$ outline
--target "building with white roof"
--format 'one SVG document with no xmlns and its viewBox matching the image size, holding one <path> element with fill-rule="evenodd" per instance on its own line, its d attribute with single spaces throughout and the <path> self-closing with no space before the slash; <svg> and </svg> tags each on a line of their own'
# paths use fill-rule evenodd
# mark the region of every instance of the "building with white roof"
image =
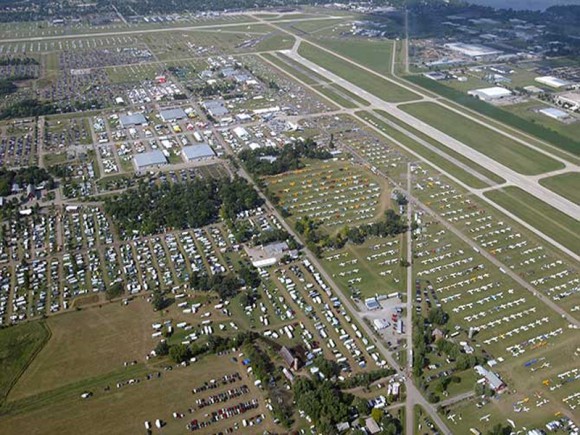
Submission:
<svg viewBox="0 0 580 435">
<path fill-rule="evenodd" d="M 505 88 L 501 87 L 491 87 L 489 88 L 485 88 L 467 91 L 469 95 L 476 97 L 482 100 L 489 101 L 498 99 L 508 97 L 512 95 L 511 91 Z"/>
<path fill-rule="evenodd" d="M 134 126 L 147 124 L 147 121 L 145 117 L 142 113 L 133 113 L 135 114 L 124 115 L 120 116 L 120 123 L 123 128 L 133 127 Z"/>
<path fill-rule="evenodd" d="M 215 153 L 211 147 L 207 144 L 198 144 L 194 145 L 183 147 L 182 152 L 185 161 L 194 161 L 203 160 L 215 157 Z"/>
<path fill-rule="evenodd" d="M 449 49 L 460 53 L 473 58 L 480 57 L 484 57 L 495 56 L 503 53 L 503 51 L 494 49 L 486 46 L 473 44 L 457 43 L 448 43 L 443 46 Z"/>
<path fill-rule="evenodd" d="M 567 119 L 570 115 L 565 111 L 555 108 L 549 107 L 551 108 L 546 108 L 539 110 L 539 114 L 540 113 L 549 117 L 556 120 L 561 121 Z"/>
<path fill-rule="evenodd" d="M 147 169 L 153 167 L 158 167 L 167 164 L 167 160 L 165 156 L 162 151 L 158 150 L 154 150 L 152 151 L 134 155 L 133 161 L 136 169 L 138 171 Z"/>
<path fill-rule="evenodd" d="M 536 76 L 535 81 L 542 84 L 556 89 L 563 88 L 567 87 L 573 84 L 572 82 L 552 76 L 540 76 L 542 77 L 537 77 Z"/>
<path fill-rule="evenodd" d="M 170 122 L 182 119 L 187 118 L 187 114 L 185 112 L 182 108 L 175 108 L 171 109 L 165 109 L 160 111 L 160 115 L 161 119 L 165 122 Z"/>
</svg>

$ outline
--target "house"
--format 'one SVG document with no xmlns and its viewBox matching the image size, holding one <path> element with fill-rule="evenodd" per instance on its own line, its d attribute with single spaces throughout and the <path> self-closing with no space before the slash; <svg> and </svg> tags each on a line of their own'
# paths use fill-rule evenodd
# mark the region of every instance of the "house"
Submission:
<svg viewBox="0 0 580 435">
<path fill-rule="evenodd" d="M 367 433 L 371 434 L 372 435 L 380 432 L 381 430 L 380 426 L 378 424 L 372 417 L 369 417 L 365 419 L 365 426 Z"/>
<path fill-rule="evenodd" d="M 287 347 L 283 346 L 279 352 L 279 354 L 284 360 L 287 365 L 292 369 L 296 371 L 299 369 L 299 361 L 292 353 Z"/>
<path fill-rule="evenodd" d="M 500 379 L 498 375 L 480 365 L 474 366 L 474 369 L 484 380 L 484 381 L 494 392 L 499 393 L 506 388 L 506 384 Z"/>
<path fill-rule="evenodd" d="M 436 342 L 444 338 L 445 336 L 445 334 L 439 328 L 435 328 L 432 332 L 432 337 L 433 337 L 435 342 Z"/>
</svg>

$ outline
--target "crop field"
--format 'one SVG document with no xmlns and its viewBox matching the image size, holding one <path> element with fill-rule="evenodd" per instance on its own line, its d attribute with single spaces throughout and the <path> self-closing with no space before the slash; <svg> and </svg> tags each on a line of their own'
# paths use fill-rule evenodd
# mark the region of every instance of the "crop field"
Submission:
<svg viewBox="0 0 580 435">
<path fill-rule="evenodd" d="M 387 192 L 383 183 L 377 178 L 355 166 L 348 163 L 330 163 L 328 164 L 312 164 L 302 169 L 290 173 L 266 178 L 265 182 L 274 193 L 280 197 L 279 206 L 287 210 L 292 215 L 291 222 L 306 216 L 321 222 L 324 226 L 332 232 L 336 232 L 346 225 L 358 224 L 371 221 L 381 215 L 388 206 Z"/>
<path fill-rule="evenodd" d="M 578 188 L 580 184 L 580 173 L 575 172 L 546 178 L 540 180 L 541 185 L 578 204 L 580 204 L 580 192 Z"/>
<path fill-rule="evenodd" d="M 535 175 L 562 168 L 562 164 L 538 152 L 512 140 L 505 136 L 449 110 L 431 103 L 419 103 L 401 106 L 403 110 L 451 136 L 468 146 L 520 173 L 528 175 Z"/>
<path fill-rule="evenodd" d="M 417 95 L 397 85 L 368 72 L 308 43 L 302 43 L 299 49 L 299 54 L 311 61 L 347 80 L 376 96 L 388 102 L 402 102 L 417 99 Z"/>
<path fill-rule="evenodd" d="M 487 192 L 485 195 L 496 203 L 510 211 L 528 223 L 544 232 L 558 242 L 575 252 L 580 252 L 580 223 L 576 220 L 572 218 L 522 190 L 516 187 L 507 187 L 500 190 Z"/>
</svg>

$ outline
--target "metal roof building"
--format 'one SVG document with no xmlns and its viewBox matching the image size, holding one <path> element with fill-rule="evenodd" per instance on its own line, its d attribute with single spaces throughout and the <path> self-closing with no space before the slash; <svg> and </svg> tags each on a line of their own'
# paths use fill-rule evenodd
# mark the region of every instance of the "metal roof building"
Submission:
<svg viewBox="0 0 580 435">
<path fill-rule="evenodd" d="M 511 91 L 505 88 L 501 87 L 489 87 L 491 88 L 486 88 L 467 91 L 469 95 L 480 98 L 482 100 L 493 100 L 502 98 L 507 97 L 512 95 Z"/>
<path fill-rule="evenodd" d="M 186 161 L 191 161 L 205 159 L 215 157 L 215 153 L 211 147 L 207 144 L 199 144 L 183 147 L 182 152 L 183 156 Z"/>
<path fill-rule="evenodd" d="M 223 101 L 217 100 L 211 100 L 203 102 L 203 106 L 208 112 L 211 116 L 216 117 L 220 117 L 225 115 L 229 113 L 228 109 L 225 106 Z"/>
<path fill-rule="evenodd" d="M 562 110 L 550 107 L 551 108 L 546 108 L 539 110 L 539 114 L 540 113 L 553 119 L 559 120 L 563 120 L 568 119 L 570 115 L 566 112 Z"/>
<path fill-rule="evenodd" d="M 185 112 L 182 108 L 172 108 L 174 109 L 169 109 L 161 110 L 160 113 L 161 119 L 165 122 L 169 122 L 182 119 L 187 118 L 187 114 Z"/>
<path fill-rule="evenodd" d="M 147 121 L 145 117 L 142 113 L 137 113 L 133 114 L 127 115 L 122 115 L 120 118 L 120 123 L 123 128 L 131 127 L 133 126 L 147 124 Z"/>
<path fill-rule="evenodd" d="M 140 154 L 135 155 L 133 159 L 136 170 L 142 170 L 151 167 L 155 166 L 159 166 L 167 164 L 167 160 L 165 156 L 162 151 L 158 150 L 152 150 L 154 151 L 147 152 Z"/>
</svg>

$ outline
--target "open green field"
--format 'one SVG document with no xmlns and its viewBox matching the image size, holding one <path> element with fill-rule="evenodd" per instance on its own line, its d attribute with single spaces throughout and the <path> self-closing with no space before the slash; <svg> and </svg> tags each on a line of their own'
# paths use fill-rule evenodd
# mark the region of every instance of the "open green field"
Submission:
<svg viewBox="0 0 580 435">
<path fill-rule="evenodd" d="M 421 139 L 443 151 L 454 159 L 466 165 L 475 171 L 496 183 L 500 184 L 505 182 L 505 179 L 475 162 L 465 157 L 461 154 L 447 147 L 443 144 L 437 141 L 436 140 L 392 116 L 387 112 L 381 110 L 377 110 L 376 113 L 389 120 Z"/>
<path fill-rule="evenodd" d="M 268 61 L 275 65 L 288 75 L 292 76 L 308 85 L 315 85 L 321 82 L 326 82 L 326 80 L 321 80 L 320 76 L 313 72 L 290 62 L 290 59 L 281 58 L 271 53 L 265 53 L 260 55 Z"/>
<path fill-rule="evenodd" d="M 541 179 L 539 182 L 543 186 L 568 199 L 580 205 L 580 173 L 574 172 Z"/>
<path fill-rule="evenodd" d="M 364 89 L 370 93 L 388 102 L 402 102 L 417 99 L 417 95 L 395 84 L 362 69 L 354 65 L 312 45 L 307 43 L 302 43 L 299 49 L 300 55 L 341 77 Z"/>
<path fill-rule="evenodd" d="M 363 39 L 343 38 L 334 39 L 326 38 L 320 38 L 315 41 L 317 44 L 335 52 L 371 69 L 383 75 L 391 73 L 393 42 L 384 40 L 376 41 Z"/>
<path fill-rule="evenodd" d="M 294 38 L 288 34 L 282 33 L 275 33 L 267 36 L 257 44 L 254 46 L 252 51 L 263 51 L 286 50 L 292 48 L 294 42 Z"/>
<path fill-rule="evenodd" d="M 96 377 L 122 367 L 125 361 L 141 360 L 154 345 L 150 335 L 151 328 L 150 324 L 159 316 L 152 312 L 151 306 L 142 299 L 138 299 L 126 306 L 119 304 L 108 304 L 102 308 L 77 311 L 47 319 L 47 324 L 52 333 L 51 339 L 34 360 L 10 393 L 9 400 L 16 400 L 50 390 L 88 378 Z M 82 328 L 77 327 L 82 324 Z"/>
<path fill-rule="evenodd" d="M 515 187 L 508 187 L 503 189 L 486 192 L 485 196 L 536 228 L 574 252 L 580 252 L 580 222 L 563 213 L 519 188 Z"/>
<path fill-rule="evenodd" d="M 401 106 L 401 109 L 460 141 L 466 145 L 480 152 L 517 172 L 527 175 L 535 175 L 563 168 L 562 164 L 530 148 L 463 116 L 434 103 L 417 103 Z"/>
<path fill-rule="evenodd" d="M 14 326 L 0 330 L 0 367 L 3 367 L 0 371 L 0 403 L 5 399 L 12 387 L 47 341 L 50 335 L 49 331 L 43 322 L 29 322 L 20 325 Z"/>
</svg>

